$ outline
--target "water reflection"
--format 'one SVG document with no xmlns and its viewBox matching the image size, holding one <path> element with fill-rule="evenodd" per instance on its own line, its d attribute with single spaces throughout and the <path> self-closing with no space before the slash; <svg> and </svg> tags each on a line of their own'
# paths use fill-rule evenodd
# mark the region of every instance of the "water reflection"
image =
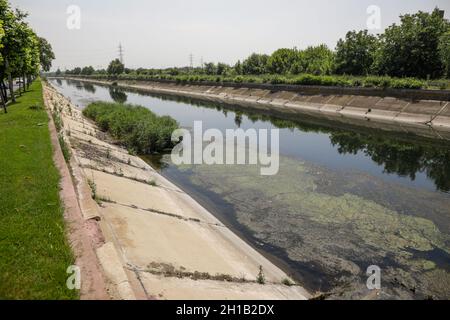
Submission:
<svg viewBox="0 0 450 320">
<path fill-rule="evenodd" d="M 113 86 L 112 85 L 109 89 L 109 93 L 112 99 L 117 103 L 126 103 L 128 98 L 127 94 L 121 89 L 117 87 Z"/>
<path fill-rule="evenodd" d="M 433 180 L 438 190 L 446 192 L 450 192 L 450 151 L 448 147 L 441 146 L 430 144 L 406 143 L 393 138 L 384 139 L 371 135 L 364 135 L 359 133 L 349 132 L 335 132 L 330 135 L 332 144 L 338 146 L 339 153 L 344 154 L 355 154 L 362 151 L 376 163 L 384 168 L 385 173 L 394 173 L 402 176 L 406 176 L 415 181 L 417 172 L 426 172 L 427 177 Z"/>
<path fill-rule="evenodd" d="M 95 94 L 96 92 L 95 86 L 89 83 L 84 82 L 83 85 L 84 90 L 85 90 L 90 93 Z"/>
<path fill-rule="evenodd" d="M 75 80 L 67 79 L 67 84 L 70 86 L 75 86 L 77 89 L 82 90 L 83 90 L 89 93 L 94 94 L 96 93 L 96 89 L 95 85 L 91 84 L 91 83 L 79 81 Z M 62 84 L 61 80 L 57 78 L 57 82 L 60 87 Z"/>
<path fill-rule="evenodd" d="M 450 144 L 425 138 L 415 137 L 402 133 L 389 133 L 371 129 L 347 126 L 344 130 L 338 127 L 334 123 L 324 120 L 318 123 L 318 120 L 303 116 L 277 114 L 273 112 L 259 110 L 255 111 L 237 106 L 219 104 L 215 102 L 206 102 L 195 99 L 176 96 L 154 95 L 163 100 L 170 100 L 189 104 L 197 107 L 217 109 L 226 116 L 229 109 L 235 113 L 234 123 L 240 128 L 244 114 L 251 122 L 263 121 L 269 122 L 274 126 L 281 129 L 297 129 L 303 132 L 318 132 L 328 134 L 331 144 L 336 147 L 339 154 L 345 155 L 362 153 L 384 169 L 384 173 L 391 174 L 396 174 L 402 177 L 407 177 L 414 181 L 418 173 L 425 173 L 428 178 L 434 182 L 437 190 L 444 192 L 450 192 Z"/>
<path fill-rule="evenodd" d="M 177 184 L 257 248 L 282 260 L 299 282 L 314 290 L 345 289 L 348 295 L 335 294 L 341 298 L 361 298 L 365 296 L 366 267 L 375 263 L 383 269 L 383 293 L 389 292 L 390 297 L 417 298 L 437 297 L 448 298 L 450 275 L 446 266 L 450 265 L 450 237 L 449 194 L 432 191 L 435 187 L 443 191 L 449 191 L 450 149 L 449 143 L 396 132 L 390 132 L 301 115 L 280 113 L 198 100 L 126 90 L 129 103 L 144 105 L 159 115 L 171 115 L 187 128 L 196 120 L 203 120 L 205 127 L 223 130 L 235 127 L 248 128 L 280 128 L 280 173 L 273 177 L 261 177 L 258 170 L 249 166 L 174 166 L 167 155 L 155 155 L 144 158 L 173 182 Z M 87 94 L 81 85 L 59 88 L 83 106 L 97 100 L 112 101 L 117 92 L 113 88 L 97 86 L 95 96 Z"/>
</svg>

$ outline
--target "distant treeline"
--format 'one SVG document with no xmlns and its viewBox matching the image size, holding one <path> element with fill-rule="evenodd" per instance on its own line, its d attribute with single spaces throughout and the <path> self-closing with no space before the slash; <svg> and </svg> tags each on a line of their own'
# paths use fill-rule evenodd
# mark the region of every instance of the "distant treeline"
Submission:
<svg viewBox="0 0 450 320">
<path fill-rule="evenodd" d="M 420 11 L 415 14 L 402 15 L 400 24 L 393 24 L 381 35 L 372 35 L 366 30 L 348 32 L 345 38 L 339 40 L 334 51 L 324 45 L 312 46 L 302 50 L 295 48 L 286 48 L 278 49 L 270 55 L 254 53 L 247 58 L 232 65 L 211 62 L 195 68 L 186 67 L 161 69 L 128 69 L 118 60 L 112 61 L 107 70 L 96 70 L 92 67 L 77 68 L 64 72 L 68 75 L 79 75 L 105 77 L 105 76 L 126 79 L 171 79 L 181 81 L 205 81 L 258 82 L 354 86 L 371 86 L 409 88 L 432 87 L 447 88 L 448 81 L 430 84 L 429 80 L 450 78 L 450 21 L 444 18 L 444 12 L 437 8 L 430 13 Z M 404 78 L 399 81 L 392 78 Z M 63 73 L 58 69 L 58 75 Z"/>
</svg>

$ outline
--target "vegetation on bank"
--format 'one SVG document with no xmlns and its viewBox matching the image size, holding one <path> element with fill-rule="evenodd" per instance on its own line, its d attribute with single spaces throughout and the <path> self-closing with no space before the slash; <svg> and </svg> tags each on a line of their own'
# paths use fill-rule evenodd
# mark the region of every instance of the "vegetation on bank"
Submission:
<svg viewBox="0 0 450 320">
<path fill-rule="evenodd" d="M 52 148 L 48 126 L 48 117 L 44 107 L 42 95 L 42 87 L 40 81 L 34 81 L 27 92 L 10 105 L 8 114 L 0 113 L 0 179 L 0 299 L 76 299 L 78 295 L 77 291 L 69 290 L 66 285 L 67 276 L 66 269 L 75 263 L 72 252 L 66 238 L 62 204 L 59 195 L 59 174 L 52 160 Z"/>
<path fill-rule="evenodd" d="M 139 154 L 150 154 L 174 147 L 174 145 L 171 140 L 172 132 L 178 128 L 178 123 L 172 118 L 168 116 L 158 116 L 145 107 L 116 103 L 95 102 L 91 104 L 83 110 L 83 115 L 95 121 L 101 130 L 109 132 L 115 138 L 125 145 L 131 152 Z"/>
<path fill-rule="evenodd" d="M 204 82 L 221 84 L 225 83 L 244 84 L 262 84 L 285 85 L 327 86 L 348 87 L 380 88 L 407 89 L 445 89 L 450 88 L 450 81 L 445 79 L 430 81 L 411 78 L 398 78 L 375 76 L 360 77 L 354 76 L 324 75 L 318 75 L 304 74 L 295 76 L 291 75 L 284 76 L 265 74 L 267 75 L 244 76 L 238 76 L 232 77 L 228 76 L 190 75 L 179 75 L 175 76 L 169 75 L 144 75 L 122 74 L 114 78 L 116 80 L 141 81 L 154 81 L 165 80 L 174 81 L 178 83 L 193 83 Z M 82 76 L 87 78 L 101 80 L 111 80 L 110 76 L 100 75 L 92 75 L 90 76 Z"/>
<path fill-rule="evenodd" d="M 66 75 L 78 75 L 102 79 L 143 80 L 174 80 L 180 82 L 204 82 L 259 83 L 356 87 L 367 87 L 409 89 L 450 89 L 450 21 L 444 18 L 444 12 L 437 8 L 430 13 L 420 11 L 415 14 L 407 14 L 400 17 L 400 24 L 392 24 L 382 35 L 372 35 L 366 30 L 348 32 L 344 38 L 338 41 L 335 50 L 329 49 L 326 45 L 310 46 L 303 50 L 295 48 L 280 48 L 270 55 L 254 53 L 247 58 L 232 65 L 221 63 L 205 63 L 198 67 L 190 67 L 159 69 L 128 69 L 117 59 L 111 62 L 107 70 L 96 70 L 92 67 L 76 68 L 65 72 Z M 58 69 L 57 75 L 64 74 Z"/>
</svg>

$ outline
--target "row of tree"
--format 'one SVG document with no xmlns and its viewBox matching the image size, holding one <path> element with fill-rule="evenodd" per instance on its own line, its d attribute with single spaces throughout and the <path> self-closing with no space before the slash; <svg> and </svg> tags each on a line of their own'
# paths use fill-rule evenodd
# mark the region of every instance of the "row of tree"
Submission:
<svg viewBox="0 0 450 320">
<path fill-rule="evenodd" d="M 300 74 L 329 75 L 333 74 L 362 76 L 375 75 L 397 77 L 414 77 L 424 79 L 432 79 L 444 77 L 450 78 L 450 21 L 444 18 L 444 12 L 437 8 L 430 13 L 420 11 L 415 14 L 402 15 L 399 24 L 394 24 L 387 28 L 383 34 L 373 35 L 366 30 L 348 32 L 344 39 L 339 40 L 334 51 L 329 49 L 326 45 L 312 46 L 304 50 L 284 48 L 277 50 L 270 55 L 254 53 L 244 60 L 238 62 L 233 66 L 223 63 L 205 63 L 201 68 L 193 68 L 145 69 L 141 68 L 134 70 L 128 69 L 117 59 L 111 62 L 107 70 L 101 70 L 95 71 L 92 67 L 76 68 L 65 73 L 75 75 L 89 75 L 93 74 L 108 75 L 130 74 L 143 75 L 156 75 L 167 74 L 173 76 L 189 74 L 201 74 L 225 76 L 274 74 L 279 75 L 295 75 Z"/>
<path fill-rule="evenodd" d="M 124 65 L 119 59 L 114 59 L 116 60 L 111 61 L 107 69 L 108 70 L 96 70 L 91 66 L 87 66 L 82 68 L 78 67 L 75 68 L 70 70 L 66 70 L 64 74 L 71 75 L 91 75 L 95 73 L 97 74 L 101 74 L 116 75 L 121 74 L 125 72 L 129 73 L 133 71 L 130 69 L 126 69 Z M 56 72 L 57 77 L 58 76 L 62 74 L 62 73 L 60 69 L 59 68 Z"/>
<path fill-rule="evenodd" d="M 278 49 L 271 55 L 253 54 L 242 62 L 238 61 L 234 68 L 222 63 L 217 64 L 211 63 L 204 64 L 204 73 L 222 75 L 230 72 L 247 75 L 269 74 L 294 74 L 307 73 L 319 75 L 330 74 L 342 74 L 362 76 L 369 75 L 388 75 L 394 77 L 406 77 L 429 78 L 450 77 L 450 21 L 444 18 L 444 12 L 436 8 L 432 13 L 420 12 L 401 16 L 400 24 L 392 24 L 382 35 L 372 35 L 366 30 L 348 32 L 345 38 L 338 41 L 335 51 L 330 50 L 326 45 L 309 47 L 305 50 L 291 49 Z"/>
<path fill-rule="evenodd" d="M 7 0 L 0 0 L 0 100 L 5 112 L 7 112 L 6 103 L 9 98 L 15 103 L 14 83 L 14 79 L 20 79 L 18 92 L 25 91 L 34 77 L 38 75 L 41 67 L 43 71 L 49 71 L 51 67 L 52 61 L 55 57 L 51 46 L 44 38 L 38 37 L 25 20 L 27 14 L 18 9 L 13 10 Z"/>
</svg>

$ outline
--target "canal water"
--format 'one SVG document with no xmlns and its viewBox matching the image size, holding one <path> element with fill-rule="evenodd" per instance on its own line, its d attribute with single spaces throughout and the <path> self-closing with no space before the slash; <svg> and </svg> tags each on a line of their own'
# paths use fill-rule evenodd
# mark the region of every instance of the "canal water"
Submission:
<svg viewBox="0 0 450 320">
<path fill-rule="evenodd" d="M 214 128 L 223 132 L 227 129 L 280 129 L 280 170 L 276 176 L 261 176 L 259 167 L 240 165 L 174 165 L 169 155 L 142 156 L 151 165 L 190 194 L 248 242 L 285 270 L 310 291 L 328 293 L 331 298 L 362 298 L 370 294 L 367 285 L 369 267 L 376 266 L 381 270 L 381 299 L 404 298 L 409 299 L 450 298 L 450 142 L 430 140 L 403 133 L 391 133 L 302 116 L 284 115 L 235 106 L 164 95 L 159 95 L 69 80 L 52 79 L 51 83 L 63 94 L 82 109 L 95 100 L 143 105 L 158 115 L 168 115 L 176 119 L 183 128 L 192 129 L 195 121 L 202 121 L 204 130 Z"/>
</svg>

